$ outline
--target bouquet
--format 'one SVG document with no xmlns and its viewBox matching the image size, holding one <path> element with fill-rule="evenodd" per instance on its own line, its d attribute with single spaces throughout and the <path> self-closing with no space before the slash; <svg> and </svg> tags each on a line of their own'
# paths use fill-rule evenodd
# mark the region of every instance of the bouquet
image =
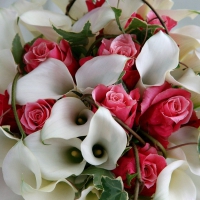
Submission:
<svg viewBox="0 0 200 200">
<path fill-rule="evenodd" d="M 22 196 L 26 200 L 126 200 L 151 200 L 200 200 L 200 165 L 199 156 L 200 148 L 199 137 L 200 115 L 198 111 L 200 104 L 200 53 L 198 49 L 200 45 L 200 27 L 192 25 L 176 29 L 177 22 L 186 17 L 195 18 L 200 12 L 189 10 L 170 10 L 173 4 L 172 0 L 94 0 L 52 1 L 53 8 L 57 6 L 58 13 L 42 8 L 46 1 L 34 0 L 30 1 L 20 0 L 7 7 L 0 10 L 0 23 L 2 27 L 0 45 L 0 159 L 4 180 L 8 187 L 15 193 Z"/>
</svg>

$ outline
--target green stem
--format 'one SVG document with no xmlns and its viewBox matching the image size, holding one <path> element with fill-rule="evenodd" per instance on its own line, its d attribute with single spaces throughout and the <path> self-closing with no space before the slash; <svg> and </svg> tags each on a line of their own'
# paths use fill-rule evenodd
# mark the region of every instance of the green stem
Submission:
<svg viewBox="0 0 200 200">
<path fill-rule="evenodd" d="M 183 146 L 192 145 L 198 145 L 198 143 L 196 142 L 189 142 L 191 143 L 186 143 L 178 145 L 171 147 L 170 147 L 166 149 L 167 151 L 175 149 Z"/>
<path fill-rule="evenodd" d="M 137 173 L 137 177 L 135 185 L 134 198 L 134 200 L 137 200 L 138 198 L 139 193 L 140 189 L 140 185 L 142 182 L 140 167 L 140 163 L 139 158 L 138 150 L 135 144 L 133 142 L 132 144 L 133 148 L 135 157 L 136 167 Z"/>
<path fill-rule="evenodd" d="M 153 7 L 150 3 L 145 0 L 141 0 L 155 13 L 155 14 L 164 28 L 167 34 L 169 35 L 168 29 L 167 28 L 163 20 L 162 19 Z"/>
<path fill-rule="evenodd" d="M 154 138 L 145 132 L 141 130 L 140 131 L 141 133 L 151 141 L 154 145 L 155 146 L 159 148 L 162 152 L 163 155 L 166 159 L 167 155 L 166 150 L 160 142 L 159 142 Z"/>
<path fill-rule="evenodd" d="M 135 131 L 132 130 L 132 129 L 119 119 L 117 117 L 113 116 L 113 117 L 119 124 L 133 135 L 144 147 L 146 143 Z"/>
<path fill-rule="evenodd" d="M 21 74 L 17 73 L 13 81 L 12 86 L 12 95 L 11 93 L 12 97 L 11 100 L 11 104 L 15 119 L 16 122 L 22 137 L 22 139 L 26 137 L 26 135 L 22 127 L 17 113 L 16 104 L 16 87 L 17 81 L 20 75 Z"/>
</svg>

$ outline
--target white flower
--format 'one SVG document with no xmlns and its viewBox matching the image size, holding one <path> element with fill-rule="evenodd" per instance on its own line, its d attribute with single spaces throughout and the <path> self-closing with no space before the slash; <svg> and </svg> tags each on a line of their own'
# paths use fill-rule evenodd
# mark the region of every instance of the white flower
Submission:
<svg viewBox="0 0 200 200">
<path fill-rule="evenodd" d="M 81 148 L 82 154 L 85 160 L 90 164 L 98 166 L 98 167 L 110 170 L 114 169 L 116 167 L 116 163 L 119 158 L 122 154 L 126 146 L 127 142 L 127 138 L 125 130 L 115 121 L 110 113 L 106 108 L 100 107 L 95 114 L 92 119 L 90 125 L 88 133 L 86 137 L 81 144 Z"/>
</svg>

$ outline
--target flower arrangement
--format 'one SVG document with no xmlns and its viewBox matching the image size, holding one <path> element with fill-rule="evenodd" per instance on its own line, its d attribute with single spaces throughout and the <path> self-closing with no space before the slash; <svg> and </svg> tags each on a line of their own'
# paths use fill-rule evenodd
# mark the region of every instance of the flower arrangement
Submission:
<svg viewBox="0 0 200 200">
<path fill-rule="evenodd" d="M 5 182 L 12 191 L 27 200 L 37 199 L 42 200 L 99 200 L 143 200 L 196 200 L 200 199 L 199 185 L 200 181 L 199 140 L 199 130 L 200 122 L 198 110 L 200 103 L 200 85 L 199 68 L 200 64 L 199 41 L 200 27 L 192 26 L 176 29 L 177 22 L 188 16 L 194 18 L 200 12 L 188 10 L 170 10 L 173 4 L 172 0 L 95 0 L 53 1 L 64 14 L 53 13 L 42 8 L 46 1 L 28 0 L 14 2 L 9 8 L 0 10 L 0 23 L 3 28 L 0 42 L 0 162 Z M 26 43 L 24 31 L 32 35 L 32 40 Z"/>
</svg>

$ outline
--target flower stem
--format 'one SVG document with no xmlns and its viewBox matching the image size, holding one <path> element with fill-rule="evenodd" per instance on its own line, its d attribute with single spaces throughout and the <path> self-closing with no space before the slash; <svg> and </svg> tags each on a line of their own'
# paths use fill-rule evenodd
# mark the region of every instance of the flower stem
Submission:
<svg viewBox="0 0 200 200">
<path fill-rule="evenodd" d="M 131 133 L 140 143 L 144 146 L 146 143 L 139 135 L 128 126 L 123 122 L 119 119 L 117 117 L 113 116 L 113 117 L 115 120 L 116 121 L 125 129 Z"/>
<path fill-rule="evenodd" d="M 133 142 L 132 144 L 134 152 L 136 165 L 137 177 L 135 185 L 134 198 L 134 200 L 137 200 L 138 198 L 139 193 L 140 189 L 140 185 L 142 182 L 141 176 L 140 165 L 138 150 L 135 144 Z"/>
<path fill-rule="evenodd" d="M 198 143 L 196 142 L 188 142 L 190 143 L 186 143 L 178 145 L 171 147 L 170 147 L 166 149 L 167 151 L 175 149 L 183 146 L 192 145 L 198 145 Z"/>
<path fill-rule="evenodd" d="M 16 104 L 16 87 L 17 81 L 20 75 L 21 74 L 17 73 L 13 81 L 12 86 L 12 95 L 11 93 L 12 97 L 11 100 L 11 104 L 15 119 L 16 122 L 22 137 L 22 139 L 26 137 L 26 135 L 22 127 L 17 113 Z"/>
<path fill-rule="evenodd" d="M 160 142 L 159 142 L 154 138 L 145 132 L 141 130 L 140 131 L 141 133 L 151 141 L 154 145 L 155 146 L 159 148 L 162 152 L 163 155 L 166 159 L 167 155 L 166 150 Z"/>
<path fill-rule="evenodd" d="M 168 29 L 167 28 L 163 20 L 162 19 L 153 7 L 150 3 L 145 0 L 141 0 L 155 13 L 155 14 L 164 28 L 167 34 L 169 35 Z"/>
</svg>

